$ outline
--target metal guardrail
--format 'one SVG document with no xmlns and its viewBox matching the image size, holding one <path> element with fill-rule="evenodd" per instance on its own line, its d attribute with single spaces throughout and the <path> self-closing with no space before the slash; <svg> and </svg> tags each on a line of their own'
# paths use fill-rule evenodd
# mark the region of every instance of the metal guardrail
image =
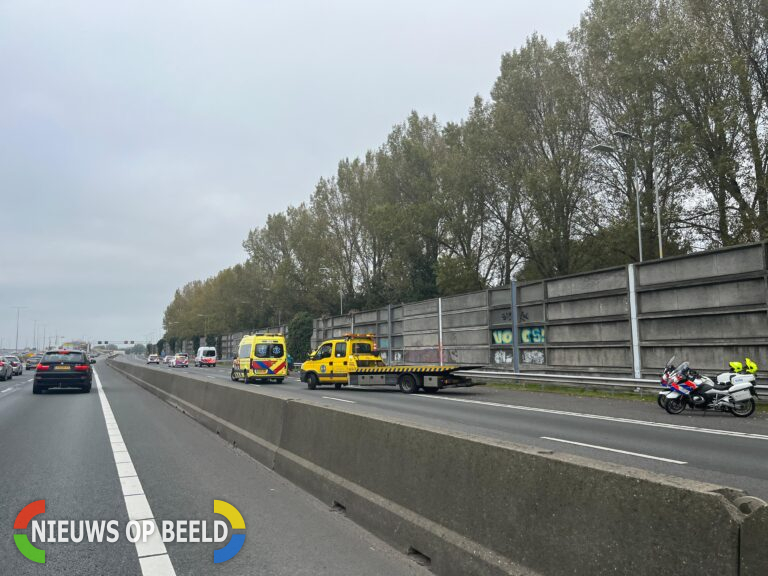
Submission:
<svg viewBox="0 0 768 576">
<path fill-rule="evenodd" d="M 553 384 L 573 387 L 588 384 L 596 386 L 626 388 L 632 391 L 643 390 L 660 390 L 661 386 L 658 379 L 639 379 L 628 377 L 586 376 L 544 373 L 474 370 L 456 372 L 457 375 L 473 378 L 484 378 L 492 380 L 502 380 Z M 759 395 L 764 398 L 768 396 L 768 385 L 755 385 Z"/>
</svg>

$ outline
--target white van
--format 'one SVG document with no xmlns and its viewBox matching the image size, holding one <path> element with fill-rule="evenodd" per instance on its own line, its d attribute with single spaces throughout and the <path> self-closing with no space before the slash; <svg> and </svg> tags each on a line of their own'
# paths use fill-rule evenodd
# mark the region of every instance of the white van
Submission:
<svg viewBox="0 0 768 576">
<path fill-rule="evenodd" d="M 215 367 L 217 362 L 217 352 L 215 347 L 199 347 L 195 356 L 194 365 L 197 367 L 206 366 Z"/>
</svg>

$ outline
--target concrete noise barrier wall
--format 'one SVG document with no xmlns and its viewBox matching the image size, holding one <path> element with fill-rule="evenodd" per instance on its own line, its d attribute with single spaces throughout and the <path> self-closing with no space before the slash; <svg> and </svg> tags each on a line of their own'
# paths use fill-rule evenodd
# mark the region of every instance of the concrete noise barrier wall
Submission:
<svg viewBox="0 0 768 576">
<path fill-rule="evenodd" d="M 302 401 L 278 398 L 236 385 L 199 380 L 177 372 L 166 372 L 112 359 L 110 365 L 189 415 L 318 498 L 345 511 L 352 520 L 403 551 L 429 557 L 431 570 L 443 576 L 492 575 L 673 575 L 763 576 L 768 573 L 768 505 L 736 490 L 545 451 L 346 412 Z"/>
</svg>

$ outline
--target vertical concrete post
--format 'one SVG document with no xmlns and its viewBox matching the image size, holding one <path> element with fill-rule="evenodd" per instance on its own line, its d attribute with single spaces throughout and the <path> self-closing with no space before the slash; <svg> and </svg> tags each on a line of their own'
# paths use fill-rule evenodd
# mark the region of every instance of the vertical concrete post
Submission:
<svg viewBox="0 0 768 576">
<path fill-rule="evenodd" d="M 635 378 L 642 378 L 642 372 L 639 337 L 639 328 L 637 306 L 636 281 L 634 264 L 630 264 L 627 269 L 628 277 L 630 317 L 633 366 L 633 373 Z"/>
<path fill-rule="evenodd" d="M 388 314 L 388 364 L 392 365 L 393 359 L 393 336 L 392 332 L 393 330 L 392 305 L 389 303 L 387 308 Z"/>
<path fill-rule="evenodd" d="M 350 312 L 351 326 L 350 332 L 353 333 L 355 333 L 355 314 L 354 312 Z"/>
<path fill-rule="evenodd" d="M 440 365 L 443 366 L 443 336 L 442 313 L 442 299 L 441 296 L 438 300 L 438 348 L 440 361 Z"/>
<path fill-rule="evenodd" d="M 516 280 L 512 280 L 510 285 L 511 299 L 512 328 L 513 334 L 513 369 L 515 373 L 520 373 L 520 351 L 519 340 L 518 317 L 517 294 L 517 284 Z"/>
</svg>

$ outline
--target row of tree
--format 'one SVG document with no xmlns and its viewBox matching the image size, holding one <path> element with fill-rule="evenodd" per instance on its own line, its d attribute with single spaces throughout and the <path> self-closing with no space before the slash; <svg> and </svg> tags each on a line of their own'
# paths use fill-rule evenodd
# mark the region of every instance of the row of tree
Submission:
<svg viewBox="0 0 768 576">
<path fill-rule="evenodd" d="M 464 121 L 444 124 L 415 112 L 391 131 L 385 143 L 358 158 L 341 160 L 334 176 L 321 178 L 308 202 L 269 216 L 264 226 L 253 229 L 243 243 L 248 261 L 178 290 L 164 316 L 168 336 L 179 337 L 226 332 L 284 322 L 300 311 L 315 315 L 338 312 L 341 298 L 344 308 L 364 308 L 473 290 L 519 279 L 554 276 L 639 260 L 638 217 L 644 259 L 659 257 L 656 202 L 665 257 L 695 249 L 755 241 L 768 236 L 768 11 L 763 0 L 594 0 L 566 41 L 551 43 L 535 34 L 520 48 L 502 56 L 500 72 L 487 101 L 477 96 Z"/>
</svg>

